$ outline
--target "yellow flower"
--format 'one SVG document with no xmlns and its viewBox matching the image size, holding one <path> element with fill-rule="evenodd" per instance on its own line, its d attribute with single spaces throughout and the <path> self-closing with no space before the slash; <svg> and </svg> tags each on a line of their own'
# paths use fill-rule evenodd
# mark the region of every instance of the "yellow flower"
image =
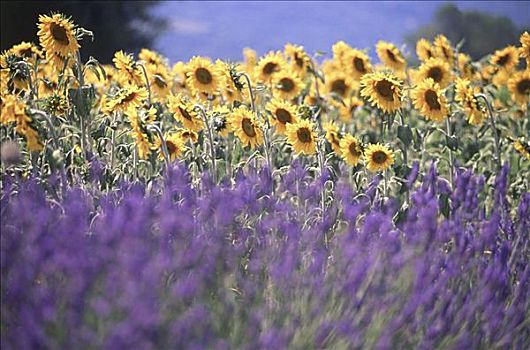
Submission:
<svg viewBox="0 0 530 350">
<path fill-rule="evenodd" d="M 218 91 L 225 83 L 221 73 L 219 71 L 217 66 L 208 59 L 203 57 L 199 57 L 195 56 L 190 60 L 186 67 L 186 74 L 187 78 L 186 81 L 187 85 L 194 94 L 199 94 L 200 98 L 205 96 L 202 94 L 216 95 Z"/>
<path fill-rule="evenodd" d="M 340 140 L 340 150 L 342 158 L 346 161 L 346 163 L 352 166 L 356 166 L 362 156 L 362 150 L 360 142 L 353 135 L 349 134 Z"/>
<path fill-rule="evenodd" d="M 412 97 L 415 108 L 425 117 L 436 122 L 439 122 L 443 120 L 447 117 L 448 111 L 447 101 L 438 84 L 433 81 L 431 78 L 426 79 L 415 87 L 412 92 Z"/>
<path fill-rule="evenodd" d="M 244 48 L 243 50 L 244 62 L 243 68 L 246 73 L 248 74 L 251 79 L 253 79 L 254 73 L 255 68 L 257 64 L 257 52 L 250 48 Z"/>
<path fill-rule="evenodd" d="M 144 80 L 143 73 L 141 69 L 134 60 L 131 54 L 126 54 L 122 51 L 119 51 L 114 54 L 113 62 L 118 72 L 118 79 L 127 84 L 134 84 L 140 86 L 144 84 Z"/>
<path fill-rule="evenodd" d="M 294 98 L 299 95 L 302 90 L 304 86 L 302 81 L 296 72 L 292 69 L 287 68 L 283 69 L 275 75 L 273 79 L 273 83 L 274 93 L 279 97 L 286 100 L 290 100 Z"/>
<path fill-rule="evenodd" d="M 476 69 L 472 66 L 471 61 L 471 57 L 468 55 L 463 53 L 459 53 L 457 59 L 458 69 L 460 73 L 461 77 L 468 79 L 473 79 L 476 73 Z"/>
<path fill-rule="evenodd" d="M 334 60 L 335 60 L 340 63 L 342 62 L 346 54 L 351 50 L 352 50 L 352 47 L 347 44 L 343 41 L 337 41 L 332 47 L 333 56 Z"/>
<path fill-rule="evenodd" d="M 303 47 L 301 46 L 290 44 L 289 43 L 285 45 L 284 52 L 285 56 L 289 59 L 292 69 L 293 69 L 303 78 L 306 74 L 308 70 L 311 66 L 311 59 L 305 51 Z"/>
<path fill-rule="evenodd" d="M 508 88 L 515 103 L 522 105 L 524 105 L 530 102 L 530 68 L 525 69 L 527 70 L 516 72 L 508 81 Z"/>
<path fill-rule="evenodd" d="M 190 141 L 193 143 L 197 143 L 198 139 L 198 134 L 194 131 L 187 129 L 179 129 L 177 133 L 183 141 L 184 142 Z"/>
<path fill-rule="evenodd" d="M 339 113 L 339 117 L 342 122 L 347 123 L 351 122 L 354 113 L 358 108 L 363 106 L 364 102 L 360 99 L 354 96 L 352 96 L 340 102 L 335 100 L 331 100 L 330 103 L 338 109 Z"/>
<path fill-rule="evenodd" d="M 520 140 L 515 140 L 513 143 L 514 148 L 525 158 L 528 160 L 530 160 L 530 145 L 522 140 L 524 139 L 518 139 Z"/>
<path fill-rule="evenodd" d="M 229 121 L 231 129 L 234 133 L 240 140 L 242 144 L 251 148 L 254 148 L 259 145 L 263 143 L 263 132 L 260 124 L 252 112 L 247 109 L 243 107 L 235 108 L 232 113 L 229 117 Z"/>
<path fill-rule="evenodd" d="M 455 59 L 455 53 L 449 40 L 445 36 L 441 34 L 435 37 L 434 44 L 434 52 L 436 57 L 441 59 L 448 63 L 451 67 L 454 63 Z"/>
<path fill-rule="evenodd" d="M 43 145 L 39 140 L 39 136 L 33 125 L 33 119 L 26 114 L 26 103 L 17 99 L 14 95 L 9 95 L 0 99 L 1 103 L 1 109 L 0 122 L 6 125 L 12 123 L 16 123 L 15 129 L 18 134 L 23 136 L 26 139 L 28 150 L 32 152 L 37 152 L 43 150 Z"/>
<path fill-rule="evenodd" d="M 530 68 L 530 32 L 526 31 L 521 35 L 520 40 L 521 46 L 519 49 L 519 54 L 521 58 L 525 58 L 526 60 L 527 68 Z"/>
<path fill-rule="evenodd" d="M 146 67 L 148 67 L 152 69 L 154 68 L 155 69 L 161 65 L 165 65 L 165 60 L 161 55 L 154 51 L 144 48 L 140 50 L 138 57 L 141 61 L 145 62 Z"/>
<path fill-rule="evenodd" d="M 168 110 L 173 113 L 174 118 L 182 124 L 184 128 L 194 131 L 201 131 L 204 127 L 204 122 L 201 115 L 197 111 L 195 108 L 194 103 L 185 99 L 183 95 L 180 94 L 176 96 L 172 95 L 168 96 Z"/>
<path fill-rule="evenodd" d="M 217 106 L 213 108 L 212 113 L 212 124 L 214 129 L 220 136 L 225 138 L 229 136 L 230 130 L 228 123 L 227 116 L 231 111 L 225 106 Z"/>
<path fill-rule="evenodd" d="M 14 45 L 9 51 L 17 56 L 22 57 L 29 59 L 33 59 L 40 58 L 42 57 L 42 53 L 41 51 L 35 44 L 27 42 L 21 42 L 21 43 Z"/>
<path fill-rule="evenodd" d="M 341 62 L 347 71 L 355 80 L 359 80 L 364 75 L 372 72 L 372 65 L 368 56 L 363 52 L 359 50 L 355 49 L 351 49 L 346 52 L 342 57 Z"/>
<path fill-rule="evenodd" d="M 39 30 L 37 34 L 41 45 L 47 53 L 54 53 L 59 55 L 64 58 L 76 53 L 80 46 L 75 36 L 74 24 L 62 14 L 53 14 L 51 17 L 47 15 L 39 15 L 39 22 L 38 26 Z"/>
<path fill-rule="evenodd" d="M 501 69 L 507 71 L 512 71 L 518 63 L 519 59 L 518 51 L 515 46 L 509 46 L 499 50 L 496 50 L 490 60 L 491 64 L 497 66 Z"/>
<path fill-rule="evenodd" d="M 463 105 L 465 113 L 467 116 L 469 123 L 473 125 L 477 125 L 481 124 L 485 117 L 485 113 L 478 103 L 478 102 L 474 95 L 480 92 L 480 88 L 477 87 L 473 88 L 470 85 L 470 81 L 466 79 L 462 79 L 458 78 L 456 81 L 455 96 L 455 100 Z"/>
<path fill-rule="evenodd" d="M 311 121 L 304 119 L 300 119 L 297 123 L 291 124 L 287 124 L 286 129 L 287 142 L 292 146 L 294 150 L 297 154 L 301 154 L 310 155 L 316 153 L 316 133 L 314 130 L 313 124 Z"/>
<path fill-rule="evenodd" d="M 341 146 L 340 148 L 341 135 L 339 132 L 338 128 L 334 122 L 332 121 L 331 121 L 324 124 L 323 128 L 326 132 L 325 138 L 330 144 L 334 152 L 339 155 L 341 154 Z"/>
<path fill-rule="evenodd" d="M 441 59 L 437 58 L 433 58 L 424 62 L 418 69 L 416 76 L 416 82 L 418 83 L 430 77 L 435 83 L 439 84 L 441 88 L 447 87 L 452 81 L 452 75 L 451 70 L 449 65 Z"/>
<path fill-rule="evenodd" d="M 172 79 L 170 73 L 165 65 L 157 65 L 159 66 L 149 65 L 146 71 L 147 71 L 150 83 L 150 88 L 153 94 L 154 98 L 164 99 L 170 92 Z"/>
<path fill-rule="evenodd" d="M 401 82 L 393 74 L 387 73 L 369 73 L 362 77 L 361 84 L 361 95 L 369 100 L 372 105 L 376 106 L 386 112 L 392 112 L 400 108 L 401 104 L 400 97 L 401 99 Z"/>
<path fill-rule="evenodd" d="M 422 38 L 417 41 L 416 46 L 416 53 L 419 60 L 423 62 L 429 59 L 434 57 L 434 49 L 430 42 L 423 38 Z"/>
<path fill-rule="evenodd" d="M 244 81 L 242 77 L 238 77 L 234 74 L 239 70 L 237 65 L 232 66 L 229 64 L 220 60 L 216 60 L 216 64 L 218 67 L 219 72 L 223 75 L 225 83 L 221 89 L 225 98 L 228 103 L 232 103 L 235 101 L 244 102 L 246 97 L 245 90 L 246 92 Z"/>
<path fill-rule="evenodd" d="M 379 171 L 383 171 L 389 168 L 393 164 L 394 160 L 394 154 L 390 149 L 385 146 L 378 144 L 371 144 L 367 146 L 364 152 L 364 158 L 367 169 L 373 172 Z"/>
<path fill-rule="evenodd" d="M 260 59 L 255 69 L 255 76 L 259 82 L 266 83 L 270 83 L 274 77 L 274 75 L 281 71 L 286 64 L 285 60 L 280 52 L 269 52 L 266 56 Z"/>
<path fill-rule="evenodd" d="M 383 41 L 379 41 L 376 46 L 376 51 L 382 63 L 391 68 L 395 70 L 400 71 L 404 70 L 406 66 L 406 62 L 404 58 L 399 50 L 394 44 Z"/>
<path fill-rule="evenodd" d="M 127 114 L 130 123 L 132 128 L 131 132 L 132 136 L 135 140 L 135 143 L 138 151 L 138 155 L 140 159 L 147 159 L 149 156 L 153 147 L 153 145 L 150 140 L 146 129 L 138 115 L 137 110 L 130 110 Z"/>
<path fill-rule="evenodd" d="M 186 148 L 184 141 L 180 133 L 176 132 L 175 133 L 167 134 L 167 132 L 164 136 L 165 142 L 167 149 L 170 161 L 174 161 L 176 159 L 181 157 Z M 155 143 L 156 141 L 156 147 L 159 151 L 159 158 L 164 159 L 162 147 L 162 143 L 159 137 L 157 137 Z"/>
<path fill-rule="evenodd" d="M 354 86 L 354 83 L 351 78 L 350 75 L 345 72 L 338 70 L 331 73 L 326 76 L 325 87 L 325 91 L 329 94 L 335 94 L 343 99 L 349 96 Z"/>
<path fill-rule="evenodd" d="M 132 85 L 120 89 L 116 96 L 107 102 L 107 106 L 108 110 L 113 111 L 117 111 L 128 112 L 131 110 L 136 110 L 136 108 L 140 107 L 144 101 L 148 98 L 148 92 L 145 88 Z"/>
<path fill-rule="evenodd" d="M 281 100 L 274 97 L 266 106 L 266 110 L 270 112 L 272 116 L 272 124 L 276 127 L 276 131 L 280 134 L 285 134 L 286 129 L 286 125 L 290 123 L 296 123 L 298 119 L 297 114 L 296 106 L 286 101 Z"/>
</svg>

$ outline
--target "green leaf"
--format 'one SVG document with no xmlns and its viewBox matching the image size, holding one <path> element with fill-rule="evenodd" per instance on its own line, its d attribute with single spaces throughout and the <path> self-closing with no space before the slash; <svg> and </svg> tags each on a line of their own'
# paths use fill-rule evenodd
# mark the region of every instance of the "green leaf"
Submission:
<svg viewBox="0 0 530 350">
<path fill-rule="evenodd" d="M 404 146 L 408 146 L 412 143 L 413 139 L 413 134 L 411 129 L 410 126 L 406 125 L 399 125 L 398 128 L 398 138 L 403 142 Z"/>
</svg>

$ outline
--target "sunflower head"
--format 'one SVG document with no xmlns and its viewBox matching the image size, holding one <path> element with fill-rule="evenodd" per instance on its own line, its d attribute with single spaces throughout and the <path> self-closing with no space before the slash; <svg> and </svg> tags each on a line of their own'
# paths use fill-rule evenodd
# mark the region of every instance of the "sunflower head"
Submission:
<svg viewBox="0 0 530 350">
<path fill-rule="evenodd" d="M 314 129 L 313 123 L 309 120 L 304 119 L 300 119 L 297 123 L 287 125 L 286 130 L 287 142 L 292 146 L 294 150 L 297 154 L 301 154 L 310 155 L 316 153 L 316 133 Z"/>
<path fill-rule="evenodd" d="M 304 86 L 302 81 L 298 74 L 292 69 L 287 68 L 282 70 L 276 74 L 273 80 L 274 94 L 281 98 L 281 99 L 290 100 L 294 98 L 299 95 L 302 90 Z"/>
<path fill-rule="evenodd" d="M 330 144 L 334 152 L 339 155 L 341 154 L 341 150 L 340 143 L 342 137 L 336 124 L 332 121 L 331 121 L 324 124 L 323 128 L 326 133 L 325 137 L 326 139 Z"/>
<path fill-rule="evenodd" d="M 383 64 L 397 71 L 403 71 L 406 67 L 406 63 L 405 59 L 399 50 L 394 44 L 387 42 L 383 41 L 379 41 L 376 46 L 376 51 L 378 56 Z"/>
<path fill-rule="evenodd" d="M 243 145 L 253 148 L 263 143 L 263 132 L 259 122 L 251 111 L 243 107 L 240 107 L 233 110 L 231 115 L 229 117 L 229 122 L 231 129 L 238 138 L 239 138 Z"/>
<path fill-rule="evenodd" d="M 446 99 L 438 84 L 433 81 L 432 79 L 428 78 L 417 85 L 412 92 L 412 97 L 415 108 L 420 111 L 421 114 L 428 119 L 437 122 L 444 120 L 447 116 L 448 112 L 448 108 Z"/>
<path fill-rule="evenodd" d="M 471 87 L 470 81 L 466 79 L 462 79 L 458 78 L 455 85 L 455 100 L 461 104 L 468 119 L 468 122 L 473 125 L 477 125 L 481 124 L 484 119 L 485 115 L 485 111 L 480 106 L 477 100 L 474 95 L 480 92 L 480 88 L 476 87 L 475 88 Z"/>
<path fill-rule="evenodd" d="M 62 14 L 57 13 L 50 16 L 46 15 L 40 15 L 38 26 L 39 30 L 37 34 L 41 45 L 47 53 L 53 53 L 65 58 L 75 53 L 80 47 L 80 46 L 75 35 L 75 27 L 72 21 Z"/>
<path fill-rule="evenodd" d="M 337 96 L 343 99 L 347 98 L 351 93 L 354 88 L 358 83 L 353 81 L 350 75 L 345 72 L 338 70 L 328 74 L 327 73 L 325 85 L 325 90 L 328 94 Z"/>
<path fill-rule="evenodd" d="M 522 34 L 521 35 L 520 40 L 521 46 L 519 49 L 519 54 L 521 58 L 525 58 L 526 60 L 527 68 L 530 68 L 530 34 L 527 30 Z"/>
<path fill-rule="evenodd" d="M 274 97 L 266 106 L 266 110 L 270 113 L 272 117 L 271 119 L 272 123 L 276 128 L 276 132 L 280 134 L 285 134 L 286 129 L 286 125 L 296 123 L 298 119 L 296 106 L 286 101 L 281 100 Z"/>
<path fill-rule="evenodd" d="M 401 81 L 391 73 L 381 73 L 372 73 L 364 75 L 361 81 L 361 95 L 369 100 L 372 105 L 376 106 L 386 112 L 392 112 L 400 108 L 401 104 Z"/>
<path fill-rule="evenodd" d="M 117 51 L 119 52 L 115 52 L 113 60 L 115 66 L 117 70 L 117 75 L 116 79 L 124 84 L 133 84 L 138 86 L 143 85 L 144 80 L 143 73 L 131 54 L 127 54 L 122 51 Z"/>
<path fill-rule="evenodd" d="M 259 82 L 266 83 L 271 83 L 275 75 L 279 72 L 284 69 L 287 64 L 280 52 L 269 52 L 265 57 L 261 58 L 255 68 L 254 75 L 258 80 Z"/>
<path fill-rule="evenodd" d="M 443 60 L 451 66 L 455 63 L 455 52 L 452 46 L 450 41 L 445 36 L 440 34 L 440 35 L 436 36 L 434 42 L 434 52 L 436 57 Z"/>
<path fill-rule="evenodd" d="M 222 73 L 219 71 L 218 66 L 213 63 L 208 59 L 204 57 L 200 57 L 194 56 L 188 63 L 186 67 L 186 79 L 187 85 L 194 94 L 202 98 L 209 95 L 215 95 L 218 93 L 219 89 L 223 87 L 224 81 Z"/>
<path fill-rule="evenodd" d="M 172 112 L 175 119 L 181 123 L 184 128 L 194 131 L 201 131 L 204 127 L 204 122 L 203 120 L 195 108 L 195 104 L 189 100 L 181 94 L 177 95 L 170 95 L 168 98 L 168 110 Z"/>
<path fill-rule="evenodd" d="M 394 153 L 387 147 L 383 145 L 377 144 L 369 144 L 365 149 L 364 154 L 364 158 L 366 166 L 370 171 L 374 172 L 379 171 L 383 171 L 389 168 L 393 164 L 394 160 Z"/>
<path fill-rule="evenodd" d="M 113 111 L 121 111 L 127 113 L 131 111 L 135 111 L 148 97 L 148 93 L 146 89 L 142 87 L 138 87 L 134 85 L 130 85 L 124 87 L 118 91 L 118 93 L 107 102 L 107 106 L 108 110 Z"/>
<path fill-rule="evenodd" d="M 452 75 L 450 66 L 443 60 L 438 58 L 431 58 L 426 61 L 419 66 L 416 76 L 417 83 L 429 78 L 439 85 L 443 88 L 447 87 L 451 83 L 452 79 Z"/>
<path fill-rule="evenodd" d="M 416 54 L 420 61 L 425 61 L 429 59 L 434 57 L 434 49 L 433 47 L 429 41 L 423 38 L 422 38 L 417 41 L 416 46 Z"/>
<path fill-rule="evenodd" d="M 513 141 L 513 146 L 517 152 L 525 158 L 530 161 L 530 144 L 523 139 L 525 138 L 520 138 Z"/>
<path fill-rule="evenodd" d="M 311 59 L 302 46 L 294 45 L 289 43 L 285 45 L 284 52 L 285 56 L 289 59 L 290 67 L 295 71 L 302 77 L 304 77 L 311 66 Z"/>
<path fill-rule="evenodd" d="M 512 99 L 515 103 L 524 106 L 530 102 L 530 68 L 525 69 L 527 70 L 516 72 L 508 81 L 508 89 L 511 93 Z"/>
<path fill-rule="evenodd" d="M 348 164 L 352 166 L 356 166 L 361 158 L 363 154 L 362 147 L 358 139 L 353 136 L 353 135 L 349 134 L 340 140 L 340 153 L 342 157 L 346 162 Z"/>
<path fill-rule="evenodd" d="M 176 132 L 170 134 L 168 133 L 164 135 L 165 142 L 169 157 L 170 162 L 176 159 L 180 158 L 186 149 L 185 143 L 180 133 Z M 159 158 L 162 159 L 164 158 L 162 147 L 162 142 L 158 136 L 155 141 L 155 149 L 159 151 Z"/>
<path fill-rule="evenodd" d="M 519 52 L 515 46 L 509 46 L 502 49 L 496 51 L 493 55 L 490 60 L 491 64 L 498 67 L 500 69 L 508 72 L 513 70 L 519 61 Z"/>
</svg>

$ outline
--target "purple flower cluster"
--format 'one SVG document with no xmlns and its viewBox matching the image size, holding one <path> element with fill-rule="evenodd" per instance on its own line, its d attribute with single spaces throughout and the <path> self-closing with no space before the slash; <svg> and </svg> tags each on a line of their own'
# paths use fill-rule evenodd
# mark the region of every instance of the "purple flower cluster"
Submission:
<svg viewBox="0 0 530 350">
<path fill-rule="evenodd" d="M 355 193 L 347 182 L 335 181 L 333 199 L 321 210 L 322 179 L 313 180 L 298 163 L 279 181 L 266 170 L 241 172 L 232 181 L 216 185 L 206 173 L 198 184 L 183 167 L 170 168 L 163 180 L 155 184 L 125 183 L 109 194 L 94 193 L 82 188 L 72 188 L 63 193 L 60 200 L 49 199 L 46 188 L 35 180 L 21 182 L 5 177 L 1 198 L 1 344 L 3 349 L 63 348 L 68 349 L 102 348 L 109 349 L 194 349 L 369 348 L 467 349 L 476 348 L 530 348 L 530 286 L 530 193 L 525 193 L 517 204 L 507 196 L 507 167 L 503 168 L 496 181 L 493 208 L 487 205 L 484 179 L 469 172 L 456 173 L 454 190 L 431 168 L 411 195 L 406 212 L 391 199 L 381 204 L 376 181 L 361 194 Z M 412 187 L 418 175 L 417 164 L 406 186 Z"/>
</svg>

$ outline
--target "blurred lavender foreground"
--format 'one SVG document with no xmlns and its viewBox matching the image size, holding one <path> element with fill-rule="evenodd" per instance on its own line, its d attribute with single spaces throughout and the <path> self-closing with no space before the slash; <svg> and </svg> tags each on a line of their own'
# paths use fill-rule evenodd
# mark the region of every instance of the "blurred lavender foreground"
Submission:
<svg viewBox="0 0 530 350">
<path fill-rule="evenodd" d="M 189 174 L 181 167 L 172 168 L 158 185 L 147 188 L 141 184 L 123 184 L 118 190 L 105 196 L 96 192 L 97 173 L 93 176 L 94 186 L 70 189 L 60 202 L 49 200 L 37 179 L 21 182 L 6 176 L 1 194 L 1 349 L 84 349 L 88 348 L 133 349 L 257 349 L 308 348 L 529 349 L 530 341 L 528 330 L 530 311 L 530 269 L 529 262 L 530 193 L 523 195 L 520 203 L 512 203 L 507 196 L 507 166 L 498 174 L 494 194 L 484 193 L 484 178 L 467 172 L 457 174 L 455 190 L 451 193 L 446 181 L 437 177 L 434 166 L 418 186 L 412 174 L 407 185 L 414 189 L 409 210 L 398 219 L 392 199 L 381 206 L 375 182 L 361 195 L 356 195 L 345 181 L 335 181 L 335 199 L 322 218 L 318 194 L 325 179 L 312 180 L 297 163 L 279 184 L 274 182 L 266 169 L 237 175 L 235 184 L 215 186 L 206 174 L 199 185 L 191 183 Z M 452 200 L 446 220 L 441 214 L 446 196 Z M 491 194 L 494 206 L 486 208 L 483 199 Z M 45 184 L 52 192 L 55 184 Z M 271 196 L 272 185 L 278 187 Z"/>
</svg>

